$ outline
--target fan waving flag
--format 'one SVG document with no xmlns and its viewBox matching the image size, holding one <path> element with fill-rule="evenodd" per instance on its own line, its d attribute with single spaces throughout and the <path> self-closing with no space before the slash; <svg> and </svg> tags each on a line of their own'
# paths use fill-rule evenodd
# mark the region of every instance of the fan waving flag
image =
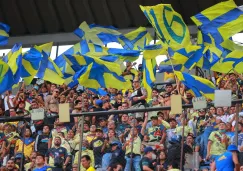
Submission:
<svg viewBox="0 0 243 171">
<path fill-rule="evenodd" d="M 150 34 L 145 27 L 139 27 L 139 28 L 124 35 L 120 35 L 119 40 L 120 44 L 122 45 L 124 49 L 131 50 L 140 50 L 144 49 L 144 45 L 148 45 L 152 40 L 152 38 Z"/>
<path fill-rule="evenodd" d="M 79 28 L 77 28 L 74 32 L 77 36 L 83 39 L 85 39 L 89 42 L 91 42 L 98 45 L 105 45 L 111 42 L 118 42 L 118 38 L 121 33 L 117 31 L 117 30 L 115 27 L 111 26 L 102 26 L 94 24 L 89 25 L 85 22 L 84 22 L 80 24 Z"/>
<path fill-rule="evenodd" d="M 183 72 L 176 71 L 174 72 L 178 79 L 180 81 L 188 88 L 192 90 L 196 97 L 206 96 L 205 97 L 212 100 L 214 99 L 214 92 L 216 88 L 214 84 L 210 81 L 206 79 Z"/>
<path fill-rule="evenodd" d="M 1 94 L 10 89 L 11 89 L 14 84 L 14 77 L 12 72 L 10 68 L 7 63 L 3 62 L 5 61 L 0 60 L 0 94 Z"/>
<path fill-rule="evenodd" d="M 211 7 L 206 9 L 198 14 L 192 17 L 191 17 L 194 22 L 205 35 L 210 35 L 214 38 L 215 42 L 219 44 L 223 42 L 224 40 L 228 39 L 237 33 L 238 33 L 243 30 L 243 11 L 240 10 L 237 6 L 233 0 L 227 0 L 229 1 L 221 2 Z"/>
<path fill-rule="evenodd" d="M 21 73 L 22 63 L 22 44 L 18 44 L 18 43 L 13 46 L 13 47 L 6 56 L 3 57 L 3 61 L 7 63 L 12 71 L 14 78 L 14 83 L 17 84 L 19 82 Z"/>
<path fill-rule="evenodd" d="M 0 46 L 3 46 L 7 44 L 8 43 L 9 35 L 10 27 L 6 24 L 0 22 Z"/>
<path fill-rule="evenodd" d="M 190 39 L 190 34 L 187 26 L 184 22 L 180 14 L 174 11 L 174 10 L 170 4 L 158 4 L 160 5 L 152 6 L 140 6 L 141 9 L 149 21 L 155 29 L 159 37 L 162 41 L 164 43 L 168 44 L 173 50 L 177 50 L 187 46 L 191 44 Z"/>
<path fill-rule="evenodd" d="M 64 83 L 63 75 L 61 71 L 51 58 L 49 57 L 51 52 L 53 42 L 36 47 L 40 49 L 43 56 L 41 62 L 37 75 L 36 75 L 37 77 L 47 81 L 49 81 L 56 84 L 61 85 Z"/>
</svg>

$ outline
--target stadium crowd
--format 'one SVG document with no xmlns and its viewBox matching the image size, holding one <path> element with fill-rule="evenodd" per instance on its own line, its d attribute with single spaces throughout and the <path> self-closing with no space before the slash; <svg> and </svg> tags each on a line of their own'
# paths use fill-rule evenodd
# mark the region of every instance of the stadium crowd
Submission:
<svg viewBox="0 0 243 171">
<path fill-rule="evenodd" d="M 73 171 L 78 170 L 79 162 L 82 171 L 106 170 L 113 171 L 130 171 L 130 169 L 137 171 L 148 171 L 179 170 L 181 160 L 184 171 L 199 170 L 210 170 L 210 164 L 212 170 L 233 169 L 243 170 L 243 113 L 240 112 L 239 124 L 235 125 L 236 107 L 218 107 L 210 106 L 206 109 L 197 110 L 189 109 L 182 114 L 172 115 L 169 110 L 145 113 L 133 113 L 114 115 L 85 116 L 83 130 L 80 129 L 79 121 L 81 117 L 71 117 L 70 123 L 62 123 L 57 119 L 52 118 L 36 121 L 29 121 L 6 122 L 0 124 L 0 162 L 2 171 L 23 170 L 29 171 L 60 170 Z M 58 115 L 58 104 L 70 103 L 70 113 L 81 114 L 82 112 L 122 110 L 132 108 L 164 106 L 170 106 L 172 93 L 181 95 L 183 104 L 192 104 L 193 94 L 177 80 L 175 84 L 169 82 L 161 89 L 153 88 L 152 93 L 152 99 L 146 102 L 147 92 L 141 85 L 141 71 L 135 77 L 132 66 L 129 62 L 123 75 L 132 77 L 133 89 L 129 90 L 117 90 L 112 88 L 104 89 L 107 94 L 97 95 L 87 89 L 81 90 L 76 87 L 71 89 L 64 85 L 58 86 L 49 82 L 35 83 L 32 89 L 26 89 L 23 85 L 14 96 L 10 90 L 3 95 L 0 104 L 0 117 L 28 116 L 31 110 L 41 108 L 45 110 L 47 116 Z M 232 89 L 232 99 L 242 99 L 243 87 L 243 77 L 235 72 L 224 75 L 215 75 L 213 80 L 219 89 Z M 239 130 L 238 141 L 238 147 L 234 146 L 234 131 L 237 126 Z M 82 152 L 81 161 L 79 161 L 80 133 L 83 133 Z M 173 74 L 165 73 L 166 81 L 175 81 Z M 183 155 L 181 156 L 182 145 L 181 140 L 184 136 Z M 184 124 L 184 135 L 181 132 Z M 24 164 L 21 169 L 21 158 Z"/>
</svg>

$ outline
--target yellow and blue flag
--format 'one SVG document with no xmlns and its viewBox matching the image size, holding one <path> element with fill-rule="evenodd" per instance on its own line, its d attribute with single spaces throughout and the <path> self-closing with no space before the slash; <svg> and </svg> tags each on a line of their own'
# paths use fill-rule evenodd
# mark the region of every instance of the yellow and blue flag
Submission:
<svg viewBox="0 0 243 171">
<path fill-rule="evenodd" d="M 211 69 L 216 70 L 219 71 L 217 72 L 227 73 L 231 70 L 233 69 L 238 73 L 243 73 L 243 51 L 234 50 L 234 51 L 230 53 L 225 57 L 227 58 L 222 59 L 220 64 L 218 65 L 217 69 L 214 67 Z"/>
<path fill-rule="evenodd" d="M 178 71 L 183 71 L 184 69 L 183 65 L 181 64 L 177 64 L 179 65 L 172 65 L 174 66 L 170 65 L 159 65 L 158 69 L 158 73 L 162 73 L 166 72 L 169 73 L 173 73 L 173 70 Z"/>
<path fill-rule="evenodd" d="M 39 69 L 42 58 L 42 54 L 40 49 L 36 49 L 39 47 L 34 47 L 30 49 L 30 50 L 23 54 L 22 63 L 21 74 L 21 78 L 24 80 L 25 84 L 26 85 L 32 84 L 31 83 L 33 79 L 37 73 Z"/>
<path fill-rule="evenodd" d="M 53 43 L 54 42 L 49 42 L 51 43 L 47 43 L 40 46 L 36 46 L 38 50 L 39 49 L 40 49 L 43 57 L 42 56 L 41 62 L 37 75 L 36 75 L 37 77 L 47 81 L 49 81 L 59 85 L 61 85 L 66 81 L 63 79 L 63 75 L 61 71 L 58 67 L 50 57 L 52 47 Z"/>
<path fill-rule="evenodd" d="M 3 57 L 3 61 L 7 63 L 12 71 L 14 78 L 14 83 L 17 84 L 19 82 L 21 73 L 22 63 L 22 44 L 17 43 L 17 45 L 16 43 L 10 51 L 9 51 L 7 55 Z"/>
<path fill-rule="evenodd" d="M 168 48 L 168 53 L 170 58 L 160 64 L 164 64 L 167 65 L 167 61 L 171 60 L 173 65 L 177 65 L 181 64 L 185 66 L 187 69 L 191 70 L 203 56 L 204 48 L 203 46 L 190 45 L 186 47 L 178 50 L 176 51 L 174 51 L 170 48 Z"/>
<path fill-rule="evenodd" d="M 118 63 L 114 63 L 113 61 L 106 60 L 108 61 L 103 60 L 99 58 L 89 56 L 85 55 L 65 55 L 65 59 L 71 67 L 72 67 L 75 72 L 77 72 L 82 69 L 83 66 L 86 66 L 91 64 L 92 63 L 96 63 L 100 65 L 104 65 L 107 68 L 112 72 L 116 73 L 117 75 L 121 75 L 121 71 L 120 66 Z M 120 69 L 117 69 L 118 68 Z"/>
<path fill-rule="evenodd" d="M 121 33 L 117 31 L 117 30 L 115 27 L 111 26 L 102 26 L 94 24 L 88 25 L 84 20 L 84 22 L 80 24 L 79 28 L 77 28 L 74 32 L 77 36 L 83 39 L 85 39 L 89 42 L 91 42 L 100 46 L 105 45 L 111 42 L 118 42 L 118 38 Z"/>
<path fill-rule="evenodd" d="M 69 65 L 65 59 L 65 55 L 72 55 L 79 54 L 84 55 L 91 56 L 104 59 L 105 60 L 113 58 L 113 62 L 122 61 L 133 61 L 137 60 L 141 52 L 137 50 L 130 50 L 114 48 L 109 48 L 102 46 L 96 45 L 92 43 L 88 43 L 86 40 L 82 40 L 66 51 L 62 54 L 57 57 L 54 61 L 56 64 L 61 70 L 64 75 L 64 78 L 67 78 L 75 74 L 74 73 L 74 72 L 70 65 Z"/>
<path fill-rule="evenodd" d="M 165 44 L 160 41 L 158 43 L 151 45 L 147 45 L 144 47 L 143 54 L 144 59 L 151 59 L 155 58 L 160 55 L 166 55 L 168 54 L 167 49 L 168 51 L 168 45 Z"/>
<path fill-rule="evenodd" d="M 219 44 L 228 39 L 237 33 L 241 32 L 243 29 L 242 25 L 243 19 L 243 11 L 240 10 L 237 6 L 233 0 L 227 0 L 229 1 L 221 2 L 213 6 L 208 8 L 196 15 L 190 18 L 194 21 L 194 22 L 199 28 L 203 34 L 208 36 L 212 36 L 216 43 Z"/>
<path fill-rule="evenodd" d="M 5 61 L 0 60 L 0 94 L 4 93 L 6 91 L 11 89 L 14 84 L 14 77 L 12 72 L 10 68 L 7 63 L 3 62 Z"/>
<path fill-rule="evenodd" d="M 74 75 L 73 80 L 78 80 L 80 85 L 84 86 L 84 87 L 93 89 L 97 90 L 102 87 L 103 88 L 107 88 L 126 89 L 130 89 L 131 87 L 131 82 L 126 80 L 121 76 L 121 72 L 118 65 L 117 67 L 116 65 L 116 72 L 111 71 L 110 68 L 109 68 L 102 64 L 96 63 L 91 63 L 88 65 L 84 66 Z M 115 69 L 114 65 L 113 68 Z"/>
<path fill-rule="evenodd" d="M 151 100 L 152 96 L 152 90 L 154 83 L 156 80 L 156 70 L 157 64 L 155 59 L 143 59 L 142 65 L 143 73 L 143 78 L 142 82 L 143 86 L 147 91 L 147 99 L 146 99 L 147 101 Z"/>
<path fill-rule="evenodd" d="M 6 24 L 0 22 L 0 46 L 3 46 L 7 44 L 8 43 L 9 35 L 10 27 Z"/>
<path fill-rule="evenodd" d="M 175 11 L 174 10 L 170 4 L 158 4 L 160 5 L 152 6 L 140 6 L 141 10 L 142 10 L 146 17 L 155 29 L 157 34 L 162 41 L 164 43 L 169 45 L 173 50 L 177 50 L 185 47 L 191 44 L 189 30 L 187 26 L 184 22 L 180 14 Z"/>
<path fill-rule="evenodd" d="M 140 50 L 144 49 L 144 46 L 147 45 L 153 40 L 150 34 L 145 27 L 139 27 L 139 28 L 126 34 L 122 35 L 119 36 L 119 42 L 122 46 L 124 49 L 129 50 Z"/>
<path fill-rule="evenodd" d="M 183 72 L 176 71 L 174 72 L 178 79 L 180 81 L 188 88 L 192 90 L 196 97 L 206 96 L 205 97 L 212 100 L 214 99 L 214 92 L 216 88 L 214 84 L 210 81 L 206 79 Z"/>
</svg>

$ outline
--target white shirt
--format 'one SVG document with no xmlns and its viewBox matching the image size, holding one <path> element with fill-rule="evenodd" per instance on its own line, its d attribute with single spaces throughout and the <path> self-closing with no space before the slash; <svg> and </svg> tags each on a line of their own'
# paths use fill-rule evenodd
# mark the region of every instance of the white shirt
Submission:
<svg viewBox="0 0 243 171">
<path fill-rule="evenodd" d="M 9 110 L 9 107 L 7 101 L 7 97 L 8 96 L 4 97 L 4 103 L 5 111 Z M 10 95 L 9 98 L 9 102 L 12 108 L 13 106 L 14 108 L 13 101 L 14 95 Z"/>
</svg>

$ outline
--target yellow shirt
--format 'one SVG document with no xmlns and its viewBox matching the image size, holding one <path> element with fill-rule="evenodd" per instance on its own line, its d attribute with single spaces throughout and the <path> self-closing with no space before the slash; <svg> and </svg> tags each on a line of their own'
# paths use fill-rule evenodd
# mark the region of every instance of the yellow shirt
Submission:
<svg viewBox="0 0 243 171">
<path fill-rule="evenodd" d="M 142 142 L 140 137 L 138 135 L 135 139 L 134 137 L 133 144 L 133 152 L 134 154 L 138 154 L 141 155 L 141 148 Z M 132 140 L 130 136 L 130 133 L 129 135 L 126 139 L 126 143 L 127 142 L 130 144 L 126 146 L 126 154 L 132 153 L 131 152 L 131 148 L 132 142 L 131 144 Z"/>
<path fill-rule="evenodd" d="M 221 133 L 217 131 L 214 131 L 210 134 L 209 139 L 211 142 L 212 140 L 212 143 L 210 151 L 210 155 L 220 155 L 226 151 L 226 145 L 221 143 L 222 142 L 218 140 L 218 138 L 221 139 L 223 138 L 223 136 Z M 227 136 L 228 140 L 230 138 L 227 135 L 223 135 L 226 136 Z"/>
<path fill-rule="evenodd" d="M 186 125 L 184 128 L 184 136 L 186 136 L 190 133 L 193 134 L 193 132 L 191 128 L 192 127 L 190 127 Z M 184 127 L 181 126 L 177 126 L 179 127 L 176 127 L 175 131 L 177 135 L 182 135 L 182 128 Z"/>
<path fill-rule="evenodd" d="M 91 167 L 90 167 L 85 171 L 95 171 L 95 168 Z"/>
<path fill-rule="evenodd" d="M 90 156 L 91 160 L 90 166 L 93 167 L 94 167 L 95 163 L 94 162 L 94 154 L 92 150 L 87 150 L 87 149 L 83 151 L 82 152 L 82 156 L 86 155 Z M 72 163 L 77 164 L 78 164 L 78 159 L 79 151 L 75 153 L 75 155 L 74 162 Z M 81 164 L 81 169 L 79 170 L 83 171 L 87 170 L 83 167 L 82 166 Z"/>
<path fill-rule="evenodd" d="M 34 148 L 34 144 L 35 142 L 34 141 L 29 144 L 24 144 L 24 154 L 26 157 L 30 157 L 31 154 Z M 23 142 L 21 139 L 18 139 L 16 142 L 17 152 L 22 152 Z"/>
</svg>

